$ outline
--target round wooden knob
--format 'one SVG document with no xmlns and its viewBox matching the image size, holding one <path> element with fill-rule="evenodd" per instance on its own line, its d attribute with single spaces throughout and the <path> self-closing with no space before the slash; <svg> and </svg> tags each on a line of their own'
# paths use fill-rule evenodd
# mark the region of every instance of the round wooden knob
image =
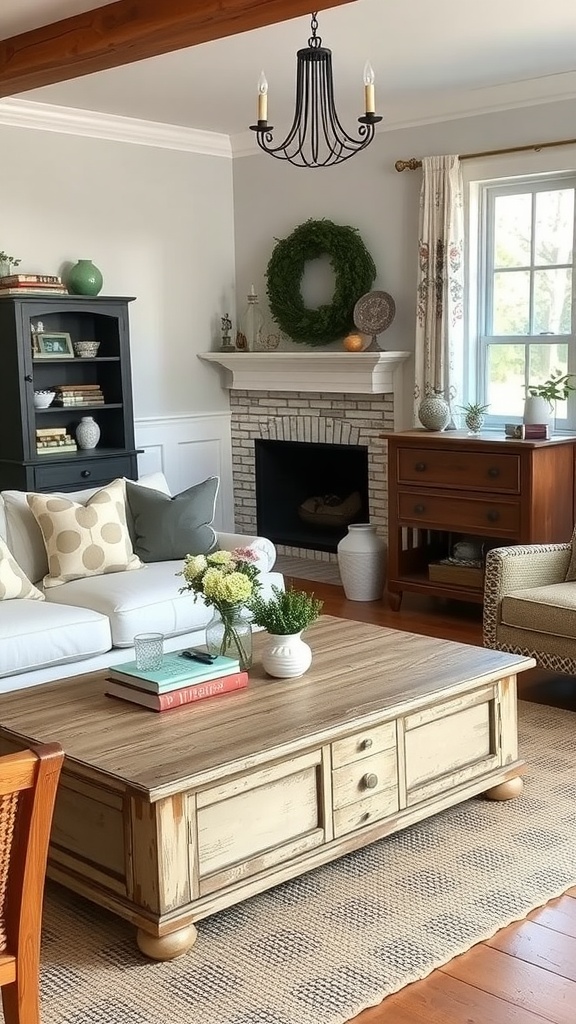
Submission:
<svg viewBox="0 0 576 1024">
<path fill-rule="evenodd" d="M 376 787 L 378 783 L 378 776 L 374 773 L 368 773 L 363 776 L 362 781 L 363 784 L 366 789 L 372 789 Z"/>
<path fill-rule="evenodd" d="M 420 461 L 415 464 L 415 470 L 418 472 L 424 472 L 426 469 L 426 463 Z"/>
<path fill-rule="evenodd" d="M 370 738 L 366 738 L 361 742 L 360 749 L 362 750 L 366 750 L 370 749 L 373 745 L 373 740 Z"/>
<path fill-rule="evenodd" d="M 422 504 L 418 504 L 414 506 L 414 512 L 417 514 L 423 514 L 425 511 L 425 506 Z"/>
<path fill-rule="evenodd" d="M 499 512 L 495 510 L 492 510 L 487 513 L 487 519 L 491 522 L 493 523 L 498 521 L 499 519 Z"/>
<path fill-rule="evenodd" d="M 497 478 L 500 474 L 500 469 L 497 467 L 490 467 L 488 470 L 488 476 L 492 478 Z"/>
</svg>

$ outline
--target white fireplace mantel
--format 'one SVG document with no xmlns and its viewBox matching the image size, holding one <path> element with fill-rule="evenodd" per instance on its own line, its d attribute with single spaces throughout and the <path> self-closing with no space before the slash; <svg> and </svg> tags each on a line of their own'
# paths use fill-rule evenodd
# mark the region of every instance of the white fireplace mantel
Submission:
<svg viewBox="0 0 576 1024">
<path fill-rule="evenodd" d="M 199 355 L 200 359 L 214 363 L 221 368 L 224 386 L 229 389 L 253 391 L 312 392 L 347 394 L 393 394 L 399 398 L 402 392 L 401 367 L 411 354 L 407 351 L 390 351 L 353 353 L 345 351 L 303 352 L 212 352 Z"/>
</svg>

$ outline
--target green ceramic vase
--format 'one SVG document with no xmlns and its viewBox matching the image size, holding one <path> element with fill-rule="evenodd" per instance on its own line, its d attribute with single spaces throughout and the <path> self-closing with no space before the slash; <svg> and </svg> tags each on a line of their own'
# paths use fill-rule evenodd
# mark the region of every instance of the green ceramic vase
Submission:
<svg viewBox="0 0 576 1024">
<path fill-rule="evenodd" d="M 72 268 L 69 273 L 67 281 L 68 290 L 73 294 L 92 296 L 98 295 L 102 287 L 103 279 L 101 271 L 88 259 L 80 259 Z"/>
</svg>

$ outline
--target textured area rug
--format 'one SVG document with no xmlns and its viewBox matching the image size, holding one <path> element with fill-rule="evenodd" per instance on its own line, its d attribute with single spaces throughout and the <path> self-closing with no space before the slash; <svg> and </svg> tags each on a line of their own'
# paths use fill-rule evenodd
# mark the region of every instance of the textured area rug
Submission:
<svg viewBox="0 0 576 1024">
<path fill-rule="evenodd" d="M 197 944 L 186 956 L 168 963 L 150 963 L 137 952 L 132 927 L 55 885 L 48 886 L 42 959 L 43 1024 L 292 1024 L 342 1024 L 364 1008 L 417 979 L 576 883 L 576 778 L 574 770 L 576 714 L 522 702 L 520 706 L 521 750 L 529 765 L 523 797 L 503 804 L 476 798 L 200 923 Z"/>
</svg>

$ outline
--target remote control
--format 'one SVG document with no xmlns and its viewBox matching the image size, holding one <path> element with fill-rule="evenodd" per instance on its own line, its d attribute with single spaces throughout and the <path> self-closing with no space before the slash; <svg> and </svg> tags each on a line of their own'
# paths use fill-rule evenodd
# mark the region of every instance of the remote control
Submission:
<svg viewBox="0 0 576 1024">
<path fill-rule="evenodd" d="M 210 665 L 215 661 L 215 656 L 207 652 L 194 649 L 189 649 L 181 651 L 179 656 L 200 662 L 204 664 Z"/>
</svg>

